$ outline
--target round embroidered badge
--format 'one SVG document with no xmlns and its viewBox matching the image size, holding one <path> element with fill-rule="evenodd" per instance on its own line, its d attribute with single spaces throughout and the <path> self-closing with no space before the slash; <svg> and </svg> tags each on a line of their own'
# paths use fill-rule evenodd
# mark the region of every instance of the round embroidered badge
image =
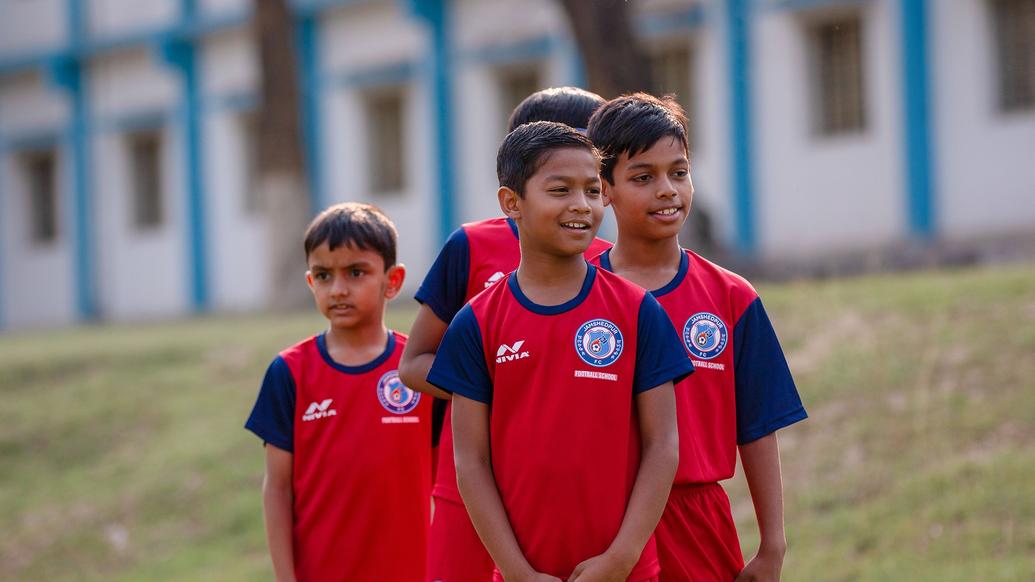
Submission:
<svg viewBox="0 0 1035 582">
<path fill-rule="evenodd" d="M 383 375 L 377 383 L 377 395 L 382 406 L 391 413 L 398 414 L 404 414 L 414 411 L 420 400 L 420 393 L 413 390 L 404 385 L 400 379 L 397 371 L 393 370 Z"/>
<path fill-rule="evenodd" d="M 575 349 L 579 356 L 585 363 L 597 367 L 604 367 L 613 363 L 618 359 L 622 352 L 624 344 L 622 335 L 618 327 L 610 321 L 603 319 L 596 319 L 584 322 L 575 335 Z"/>
<path fill-rule="evenodd" d="M 684 326 L 683 339 L 687 348 L 692 355 L 703 360 L 710 360 L 715 358 L 723 352 L 727 344 L 728 334 L 726 326 L 722 320 L 717 316 L 707 312 L 700 312 L 690 317 Z"/>
</svg>

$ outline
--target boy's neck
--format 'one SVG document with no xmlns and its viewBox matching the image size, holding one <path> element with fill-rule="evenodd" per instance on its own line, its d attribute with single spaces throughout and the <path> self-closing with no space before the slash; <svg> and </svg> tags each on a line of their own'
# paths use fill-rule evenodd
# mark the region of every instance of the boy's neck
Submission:
<svg viewBox="0 0 1035 582">
<path fill-rule="evenodd" d="M 623 235 L 619 232 L 616 242 L 609 254 L 611 266 L 615 273 L 649 290 L 661 288 L 675 276 L 679 269 L 683 251 L 676 236 L 662 239 L 648 239 Z"/>
<path fill-rule="evenodd" d="M 528 299 L 537 304 L 547 306 L 560 305 L 576 297 L 582 289 L 588 267 L 583 254 L 568 256 L 557 256 L 525 249 L 523 245 L 521 260 L 516 273 L 521 290 Z"/>
<path fill-rule="evenodd" d="M 360 325 L 355 327 L 343 328 L 329 327 L 325 335 L 325 340 L 328 353 L 335 362 L 347 366 L 358 366 L 371 362 L 384 352 L 388 339 L 388 331 L 379 317 L 377 325 Z"/>
</svg>

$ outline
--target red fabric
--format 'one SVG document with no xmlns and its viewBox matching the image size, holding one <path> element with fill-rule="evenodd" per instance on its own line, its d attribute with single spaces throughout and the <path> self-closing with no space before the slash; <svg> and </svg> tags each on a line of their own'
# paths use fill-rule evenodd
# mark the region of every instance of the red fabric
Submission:
<svg viewBox="0 0 1035 582">
<path fill-rule="evenodd" d="M 415 582 L 425 580 L 425 548 L 430 514 L 430 398 L 421 398 L 410 412 L 395 413 L 387 409 L 378 398 L 379 381 L 396 372 L 406 337 L 397 333 L 394 351 L 383 363 L 363 373 L 346 373 L 329 365 L 319 352 L 315 337 L 281 353 L 293 376 L 296 389 L 293 468 L 294 514 L 293 539 L 296 575 L 299 580 L 329 580 Z M 313 405 L 327 404 L 315 415 L 308 412 Z"/>
<path fill-rule="evenodd" d="M 591 289 L 583 301 L 563 314 L 543 315 L 527 310 L 517 299 L 506 282 L 493 286 L 469 303 L 481 330 L 486 366 L 494 384 L 490 424 L 493 471 L 505 509 L 518 542 L 533 569 L 558 577 L 568 576 L 579 562 L 604 552 L 613 541 L 622 522 L 639 466 L 640 445 L 633 398 L 633 387 L 640 306 L 646 292 L 619 277 L 598 269 Z M 625 343 L 622 354 L 606 368 L 594 368 L 581 360 L 572 344 L 581 325 L 605 316 L 620 330 Z M 642 581 L 659 572 L 653 538 L 648 544 L 628 580 Z M 498 362 L 497 347 L 520 340 L 529 357 Z M 602 371 L 614 376 L 610 379 L 580 376 L 579 372 L 597 373 Z"/>
<path fill-rule="evenodd" d="M 745 566 L 736 529 L 731 513 L 728 495 L 718 483 L 701 485 L 678 485 L 674 487 L 655 533 L 661 570 L 660 582 L 731 582 Z"/>
<path fill-rule="evenodd" d="M 488 582 L 493 579 L 494 564 L 490 556 L 483 546 L 463 505 L 441 498 L 435 498 L 435 507 L 427 551 L 427 582 Z"/>
</svg>

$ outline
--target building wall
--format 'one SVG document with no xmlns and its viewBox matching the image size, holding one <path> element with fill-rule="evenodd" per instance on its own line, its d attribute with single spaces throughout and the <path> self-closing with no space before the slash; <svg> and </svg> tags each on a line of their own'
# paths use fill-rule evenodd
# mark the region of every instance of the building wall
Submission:
<svg viewBox="0 0 1035 582">
<path fill-rule="evenodd" d="M 62 44 L 66 37 L 66 20 L 64 11 L 66 0 L 36 0 L 29 2 L 22 0 L 0 0 L 0 55 L 20 56 L 38 51 L 52 49 Z"/>
<path fill-rule="evenodd" d="M 985 235 L 1000 231 L 1030 231 L 1035 223 L 1035 116 L 1035 111 L 1005 114 L 997 110 L 996 78 L 993 30 L 987 2 L 979 0 L 961 0 L 950 5 L 930 1 L 931 13 L 932 93 L 936 96 L 932 116 L 935 120 L 937 173 L 937 221 L 943 234 L 951 238 Z"/>
</svg>

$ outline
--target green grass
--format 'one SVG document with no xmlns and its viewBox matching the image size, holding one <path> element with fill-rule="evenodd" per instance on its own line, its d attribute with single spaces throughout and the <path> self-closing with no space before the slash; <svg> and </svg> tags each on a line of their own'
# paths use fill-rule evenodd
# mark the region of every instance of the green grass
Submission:
<svg viewBox="0 0 1035 582">
<path fill-rule="evenodd" d="M 1035 572 L 1035 268 L 1030 266 L 761 287 L 761 291 L 783 342 L 811 419 L 782 433 L 789 549 L 784 580 L 1030 580 Z M 233 580 L 268 578 L 259 493 L 263 458 L 256 439 L 241 428 L 267 364 L 276 351 L 322 328 L 317 315 L 230 317 L 150 325 L 94 327 L 0 337 L 0 550 L 0 579 Z M 740 476 L 728 485 L 748 558 L 757 542 L 752 509 Z M 406 330 L 414 312 L 402 309 L 391 313 L 393 327 Z"/>
</svg>

